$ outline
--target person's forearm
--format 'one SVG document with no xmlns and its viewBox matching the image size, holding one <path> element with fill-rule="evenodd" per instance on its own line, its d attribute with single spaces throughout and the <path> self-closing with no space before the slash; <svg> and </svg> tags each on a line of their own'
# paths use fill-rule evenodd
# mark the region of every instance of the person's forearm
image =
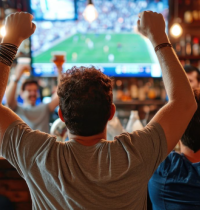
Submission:
<svg viewBox="0 0 200 210">
<path fill-rule="evenodd" d="M 194 102 L 195 104 L 195 101 L 191 87 L 187 78 L 184 70 L 182 66 L 173 49 L 173 48 L 168 47 L 164 47 L 162 48 L 156 52 L 162 71 L 163 79 L 168 96 L 170 101 L 178 100 L 180 103 L 184 101 L 185 102 L 190 102 L 188 103 Z M 155 47 L 159 44 L 161 44 L 161 41 L 157 42 L 156 41 L 152 41 L 153 46 Z M 163 39 L 163 42 L 168 42 L 168 39 L 166 35 L 166 40 Z"/>
<path fill-rule="evenodd" d="M 17 101 L 16 103 L 16 97 L 17 83 L 13 81 L 10 81 L 10 82 L 6 90 L 6 97 L 7 105 L 12 109 L 14 109 L 16 105 Z"/>
<path fill-rule="evenodd" d="M 61 67 L 57 67 L 58 69 L 57 83 L 57 86 L 59 86 L 61 77 L 62 75 L 62 65 Z"/>
<path fill-rule="evenodd" d="M 57 87 L 58 89 L 59 83 L 60 85 L 60 81 L 62 74 L 62 67 L 57 67 L 58 76 L 57 77 Z M 58 97 L 57 94 L 57 89 L 56 90 L 55 92 L 52 96 L 52 99 L 56 99 L 54 98 Z"/>
<path fill-rule="evenodd" d="M 10 69 L 10 67 L 0 62 L 0 76 L 1 74 L 0 79 L 0 98 L 2 104 L 2 101 L 6 88 L 8 80 Z"/>
<path fill-rule="evenodd" d="M 58 105 L 59 103 L 59 99 L 57 93 L 57 92 L 56 90 L 54 94 L 53 94 L 51 102 L 49 104 L 49 109 L 52 113 Z M 60 81 L 62 74 L 62 67 L 57 67 L 58 72 L 57 81 L 57 88 L 60 83 Z"/>
</svg>

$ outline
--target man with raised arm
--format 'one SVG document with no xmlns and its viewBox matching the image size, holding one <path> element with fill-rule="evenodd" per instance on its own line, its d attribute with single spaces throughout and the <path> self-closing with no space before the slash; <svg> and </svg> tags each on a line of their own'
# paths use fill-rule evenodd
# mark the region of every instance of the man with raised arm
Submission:
<svg viewBox="0 0 200 210">
<path fill-rule="evenodd" d="M 186 129 L 180 141 L 180 153 L 173 151 L 169 154 L 165 160 L 160 164 L 152 176 L 149 182 L 148 187 L 149 194 L 152 204 L 154 210 L 166 210 L 170 209 L 177 210 L 195 210 L 200 209 L 200 169 L 200 128 L 200 89 L 194 89 L 194 93 L 198 106 L 196 111 Z"/>
<path fill-rule="evenodd" d="M 74 67 L 63 74 L 58 90 L 60 108 L 59 113 L 60 118 L 64 121 L 69 131 L 69 141 L 65 143 L 56 142 L 55 137 L 41 132 L 32 130 L 14 113 L 9 109 L 0 105 L 0 139 L 1 143 L 0 154 L 10 162 L 27 182 L 32 197 L 33 209 L 89 209 L 93 210 L 130 209 L 146 209 L 147 191 L 147 185 L 150 178 L 157 167 L 174 147 L 182 135 L 196 110 L 197 106 L 190 86 L 184 71 L 173 50 L 165 33 L 165 23 L 161 14 L 150 12 L 142 12 L 139 17 L 138 26 L 141 33 L 149 38 L 155 48 L 162 69 L 165 86 L 170 100 L 156 115 L 144 129 L 129 133 L 124 133 L 115 137 L 113 141 L 106 141 L 106 123 L 114 117 L 115 107 L 112 101 L 112 88 L 110 78 L 94 68 L 80 67 Z M 0 69 L 1 73 L 0 82 L 0 100 L 3 97 L 7 82 L 10 67 L 16 49 L 22 41 L 33 33 L 35 26 L 31 23 L 32 15 L 22 13 L 15 13 L 7 18 L 6 25 L 9 35 L 3 41 L 0 47 Z M 13 56 L 8 56 L 6 49 L 13 51 Z"/>
<path fill-rule="evenodd" d="M 49 133 L 50 132 L 49 127 L 50 114 L 55 110 L 59 103 L 58 97 L 56 92 L 52 97 L 52 100 L 47 104 L 42 103 L 36 106 L 36 101 L 38 96 L 39 90 L 39 86 L 37 80 L 36 80 L 32 78 L 27 78 L 23 83 L 21 87 L 21 96 L 23 100 L 23 104 L 18 104 L 16 99 L 16 95 L 17 85 L 24 72 L 24 70 L 28 68 L 28 66 L 20 64 L 18 64 L 15 69 L 15 79 L 11 80 L 7 88 L 6 93 L 6 100 L 8 107 L 12 109 L 30 128 L 34 130 L 38 130 Z M 58 86 L 59 84 L 62 71 L 62 66 L 57 66 L 58 76 Z"/>
</svg>

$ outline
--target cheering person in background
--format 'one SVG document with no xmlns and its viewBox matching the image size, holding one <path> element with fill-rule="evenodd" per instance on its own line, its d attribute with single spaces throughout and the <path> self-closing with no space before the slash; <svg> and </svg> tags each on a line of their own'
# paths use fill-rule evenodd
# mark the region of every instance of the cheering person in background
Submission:
<svg viewBox="0 0 200 210">
<path fill-rule="evenodd" d="M 11 80 L 7 88 L 6 93 L 6 99 L 8 107 L 12 109 L 22 120 L 34 130 L 39 130 L 44 132 L 49 133 L 49 121 L 51 112 L 53 112 L 58 105 L 59 101 L 58 97 L 56 92 L 52 97 L 52 100 L 47 104 L 42 104 L 36 105 L 36 101 L 38 96 L 39 90 L 38 81 L 32 78 L 27 78 L 23 83 L 21 87 L 21 97 L 23 100 L 23 104 L 21 104 L 17 103 L 16 96 L 17 85 L 25 70 L 30 67 L 22 64 L 18 64 L 15 69 L 15 78 Z M 59 84 L 62 71 L 62 66 L 58 65 L 57 64 L 58 78 L 58 86 Z"/>
</svg>

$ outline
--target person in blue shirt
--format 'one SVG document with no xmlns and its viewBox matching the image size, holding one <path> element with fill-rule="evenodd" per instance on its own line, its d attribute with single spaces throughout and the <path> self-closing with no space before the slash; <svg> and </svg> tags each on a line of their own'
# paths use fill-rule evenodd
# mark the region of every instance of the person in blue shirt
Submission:
<svg viewBox="0 0 200 210">
<path fill-rule="evenodd" d="M 194 89 L 195 98 L 198 104 L 198 108 L 185 131 L 180 141 L 180 154 L 174 151 L 170 153 L 166 159 L 161 163 L 151 178 L 148 185 L 150 199 L 151 199 L 153 210 L 195 210 L 200 209 L 200 89 Z M 178 124 L 176 129 L 179 129 Z"/>
</svg>

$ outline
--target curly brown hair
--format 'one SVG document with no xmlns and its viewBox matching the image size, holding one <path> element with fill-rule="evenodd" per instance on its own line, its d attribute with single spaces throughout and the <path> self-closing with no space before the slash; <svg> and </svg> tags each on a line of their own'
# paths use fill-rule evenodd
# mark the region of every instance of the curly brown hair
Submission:
<svg viewBox="0 0 200 210">
<path fill-rule="evenodd" d="M 94 67 L 77 67 L 73 66 L 72 69 L 68 70 L 63 74 L 58 88 L 59 104 L 65 123 L 67 127 L 72 134 L 84 136 L 89 136 L 101 133 L 104 129 L 111 114 L 111 107 L 113 100 L 111 79 L 105 75 L 99 70 Z"/>
</svg>

